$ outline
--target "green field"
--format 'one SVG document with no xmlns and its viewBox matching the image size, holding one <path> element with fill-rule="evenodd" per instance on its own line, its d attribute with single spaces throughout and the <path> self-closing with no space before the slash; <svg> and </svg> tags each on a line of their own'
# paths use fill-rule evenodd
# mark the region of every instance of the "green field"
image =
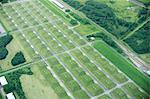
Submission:
<svg viewBox="0 0 150 99">
<path fill-rule="evenodd" d="M 16 85 L 21 85 L 19 89 L 15 88 L 15 96 L 19 99 L 22 97 L 18 92 L 24 92 L 25 97 L 28 99 L 47 99 L 51 98 L 58 99 L 88 99 L 93 98 L 106 99 L 110 97 L 115 99 L 124 98 L 129 99 L 132 97 L 134 98 L 139 97 L 145 99 L 149 97 L 145 91 L 140 88 L 143 83 L 144 87 L 149 86 L 143 81 L 138 85 L 137 85 L 127 76 L 125 71 L 125 73 L 121 71 L 119 65 L 129 65 L 129 69 L 133 68 L 132 70 L 134 74 L 141 74 L 138 79 L 136 76 L 137 81 L 147 80 L 144 75 L 137 70 L 130 64 L 123 59 L 118 56 L 118 53 L 111 52 L 115 57 L 120 58 L 122 63 L 117 63 L 115 58 L 116 65 L 109 57 L 105 57 L 105 53 L 103 51 L 112 50 L 108 47 L 103 46 L 102 52 L 98 52 L 93 46 L 92 44 L 85 39 L 84 35 L 99 31 L 93 26 L 80 24 L 79 26 L 74 28 L 73 26 L 69 24 L 69 20 L 64 17 L 66 13 L 65 13 L 58 8 L 49 1 L 47 0 L 32 0 L 30 1 L 25 1 L 13 3 L 6 5 L 1 6 L 0 14 L 2 15 L 0 20 L 1 20 L 7 28 L 8 25 L 8 30 L 10 30 L 10 34 L 15 38 L 7 48 L 15 51 L 9 54 L 12 55 L 16 50 L 20 49 L 24 52 L 26 57 L 30 63 L 25 65 L 10 69 L 4 72 L 7 76 L 8 81 L 13 83 L 17 80 Z M 19 74 L 19 79 L 11 80 L 10 73 L 15 73 Z M 101 47 L 96 43 L 99 51 Z M 26 70 L 25 67 L 31 67 Z M 12 85 L 10 89 L 14 87 Z M 134 92 L 138 92 L 135 95 Z"/>
<path fill-rule="evenodd" d="M 20 79 L 22 84 L 23 89 L 27 98 L 28 99 L 48 99 L 49 97 L 53 97 L 53 99 L 58 99 L 58 97 L 54 90 L 50 87 L 52 87 L 51 84 L 52 80 L 51 82 L 52 79 L 48 76 L 52 76 L 51 75 L 43 63 L 36 63 L 38 64 L 34 64 L 31 68 L 31 69 L 33 73 L 33 75 L 22 75 Z"/>
</svg>

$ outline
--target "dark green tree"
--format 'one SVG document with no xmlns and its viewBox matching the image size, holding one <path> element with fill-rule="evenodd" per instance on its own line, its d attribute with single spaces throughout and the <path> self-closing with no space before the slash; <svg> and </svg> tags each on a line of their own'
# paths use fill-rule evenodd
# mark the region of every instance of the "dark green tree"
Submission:
<svg viewBox="0 0 150 99">
<path fill-rule="evenodd" d="M 24 57 L 23 53 L 20 51 L 19 53 L 18 51 L 11 61 L 12 65 L 15 66 L 23 63 L 27 61 L 26 60 Z"/>
<path fill-rule="evenodd" d="M 0 60 L 5 59 L 8 54 L 8 52 L 6 48 L 2 47 L 1 49 L 0 47 Z"/>
</svg>

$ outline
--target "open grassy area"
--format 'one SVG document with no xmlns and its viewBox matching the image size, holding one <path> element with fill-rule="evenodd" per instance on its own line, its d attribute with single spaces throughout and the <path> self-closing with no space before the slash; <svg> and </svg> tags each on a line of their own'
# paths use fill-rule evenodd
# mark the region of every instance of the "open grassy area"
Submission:
<svg viewBox="0 0 150 99">
<path fill-rule="evenodd" d="M 99 31 L 100 30 L 97 30 L 94 26 L 90 25 L 86 25 L 80 24 L 80 25 L 74 28 L 79 34 L 80 32 L 80 35 L 84 35 L 82 36 L 95 33 Z"/>
<path fill-rule="evenodd" d="M 33 75 L 22 75 L 21 78 L 20 78 L 23 89 L 27 98 L 28 99 L 50 99 L 48 98 L 58 99 L 58 96 L 57 95 L 51 87 L 50 79 L 51 81 L 50 77 L 49 79 L 50 74 L 48 70 L 46 70 L 46 68 L 44 64 L 40 63 L 36 64 L 35 64 L 31 66 L 31 69 L 33 73 Z"/>
<path fill-rule="evenodd" d="M 150 79 L 145 75 L 138 70 L 128 61 L 120 55 L 115 51 L 112 49 L 105 43 L 101 41 L 99 41 L 95 43 L 94 46 L 95 48 L 107 58 L 116 66 L 129 77 L 142 88 L 148 93 L 150 93 L 150 90 L 148 86 L 150 86 Z"/>
</svg>

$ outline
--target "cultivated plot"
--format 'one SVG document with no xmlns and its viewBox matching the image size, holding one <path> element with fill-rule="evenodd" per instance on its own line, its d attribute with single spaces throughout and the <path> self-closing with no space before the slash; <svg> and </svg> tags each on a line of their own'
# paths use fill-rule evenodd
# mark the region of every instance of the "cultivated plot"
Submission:
<svg viewBox="0 0 150 99">
<path fill-rule="evenodd" d="M 47 9 L 44 4 L 39 1 L 35 0 L 29 1 L 18 1 L 17 3 L 13 4 L 4 5 L 1 7 L 0 14 L 2 14 L 1 19 L 11 32 L 10 33 L 15 36 L 16 39 L 20 42 L 22 46 L 29 55 L 33 60 L 39 62 L 35 64 L 34 63 L 34 67 L 38 66 L 41 69 L 39 70 L 35 68 L 34 71 L 35 73 L 33 77 L 22 76 L 21 81 L 22 81 L 23 89 L 28 98 L 29 97 L 33 99 L 32 95 L 39 92 L 29 92 L 31 84 L 31 80 L 39 81 L 39 79 L 43 80 L 43 84 L 47 79 L 50 83 L 46 86 L 51 86 L 54 91 L 57 95 L 57 97 L 66 99 L 71 98 L 83 99 L 94 98 L 98 98 L 102 99 L 107 98 L 112 98 L 117 99 L 121 98 L 125 99 L 133 97 L 141 99 L 141 97 L 146 99 L 148 97 L 146 93 L 142 90 L 132 81 L 117 68 L 108 60 L 102 55 L 88 42 L 85 39 L 58 16 L 56 16 L 54 12 Z M 35 88 L 31 88 L 32 91 L 37 90 L 44 88 L 40 83 L 36 83 Z M 37 79 L 38 73 L 39 71 L 43 75 L 45 75 L 44 78 Z M 29 86 L 27 84 L 25 79 L 29 80 Z M 48 94 L 49 93 L 44 91 L 42 95 Z M 139 93 L 134 94 L 135 91 Z M 45 89 L 48 91 L 51 89 Z M 47 98 L 45 95 L 45 99 Z"/>
</svg>

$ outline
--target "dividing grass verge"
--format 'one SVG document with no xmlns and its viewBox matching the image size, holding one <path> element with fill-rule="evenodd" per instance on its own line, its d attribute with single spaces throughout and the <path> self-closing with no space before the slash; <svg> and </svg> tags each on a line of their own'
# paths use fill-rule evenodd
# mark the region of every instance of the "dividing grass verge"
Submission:
<svg viewBox="0 0 150 99">
<path fill-rule="evenodd" d="M 94 48 L 95 48 L 107 58 L 116 66 L 123 72 L 138 85 L 142 88 L 149 94 L 150 94 L 150 87 L 149 89 L 150 83 L 150 79 L 145 75 L 135 68 L 129 61 L 124 58 L 118 53 L 114 50 L 110 48 L 107 44 L 102 41 L 98 41 L 94 43 Z"/>
</svg>

